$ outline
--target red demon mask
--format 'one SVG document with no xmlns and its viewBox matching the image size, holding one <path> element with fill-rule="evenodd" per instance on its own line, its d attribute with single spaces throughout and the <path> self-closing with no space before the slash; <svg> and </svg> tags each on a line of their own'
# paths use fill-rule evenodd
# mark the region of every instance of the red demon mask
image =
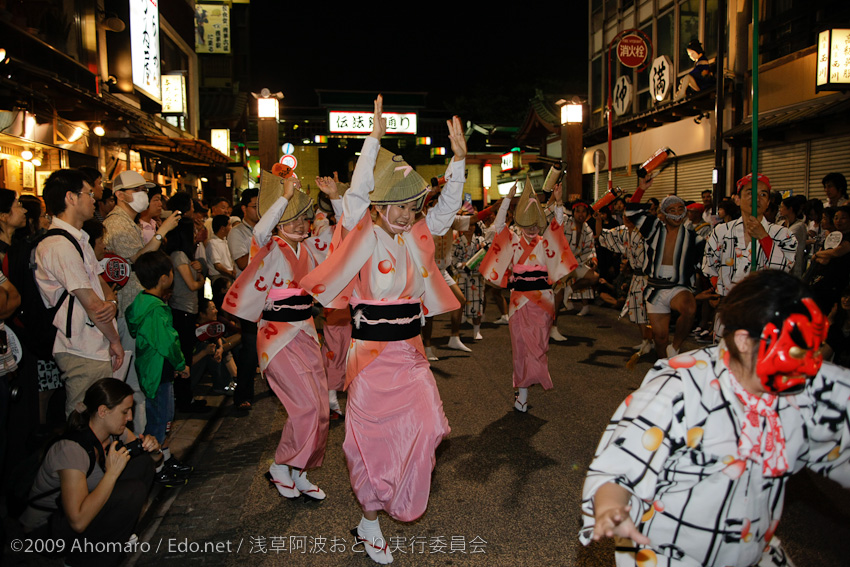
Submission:
<svg viewBox="0 0 850 567">
<path fill-rule="evenodd" d="M 829 323 L 811 298 L 804 298 L 802 302 L 808 310 L 810 316 L 800 313 L 793 313 L 784 320 L 781 330 L 776 327 L 774 323 L 768 323 L 762 332 L 756 368 L 756 372 L 764 387 L 771 393 L 794 393 L 802 390 L 807 380 L 816 375 L 822 365 L 823 359 L 820 348 L 827 335 Z"/>
</svg>

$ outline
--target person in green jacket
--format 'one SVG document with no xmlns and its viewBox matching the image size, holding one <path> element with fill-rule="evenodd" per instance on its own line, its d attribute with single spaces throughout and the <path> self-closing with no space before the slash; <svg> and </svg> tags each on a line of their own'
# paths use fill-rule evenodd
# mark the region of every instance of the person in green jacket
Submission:
<svg viewBox="0 0 850 567">
<path fill-rule="evenodd" d="M 133 268 L 144 290 L 125 311 L 128 330 L 135 340 L 135 366 L 141 389 L 145 395 L 147 419 L 145 433 L 154 436 L 162 447 L 165 462 L 157 472 L 155 481 L 166 486 L 174 486 L 185 484 L 192 467 L 183 464 L 170 454 L 167 441 L 168 426 L 174 417 L 174 405 L 173 382 L 176 375 L 183 379 L 189 378 L 189 370 L 181 350 L 178 334 L 173 325 L 171 309 L 163 299 L 163 295 L 173 284 L 173 266 L 169 257 L 159 250 L 142 254 L 135 262 Z"/>
</svg>

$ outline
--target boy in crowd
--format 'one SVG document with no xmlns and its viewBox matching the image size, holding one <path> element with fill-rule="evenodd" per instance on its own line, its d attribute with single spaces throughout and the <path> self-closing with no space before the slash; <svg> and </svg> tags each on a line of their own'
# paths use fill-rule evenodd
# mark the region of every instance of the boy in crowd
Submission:
<svg viewBox="0 0 850 567">
<path fill-rule="evenodd" d="M 154 436 L 162 447 L 164 463 L 157 472 L 155 481 L 166 486 L 176 486 L 185 484 L 192 467 L 183 464 L 171 455 L 167 443 L 170 426 L 174 416 L 174 402 L 173 383 L 176 373 L 183 379 L 189 379 L 189 370 L 183 356 L 177 332 L 174 328 L 171 310 L 162 298 L 173 282 L 173 268 L 170 258 L 161 251 L 152 251 L 141 255 L 134 264 L 134 270 L 144 291 L 138 294 L 125 313 L 128 329 L 135 340 L 136 352 L 135 364 L 140 387 L 146 398 L 146 410 L 147 420 L 145 433 Z"/>
</svg>

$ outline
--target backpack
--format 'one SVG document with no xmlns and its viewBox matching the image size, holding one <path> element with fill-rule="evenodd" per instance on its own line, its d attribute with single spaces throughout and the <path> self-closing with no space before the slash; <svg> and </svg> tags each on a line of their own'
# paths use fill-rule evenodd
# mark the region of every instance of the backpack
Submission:
<svg viewBox="0 0 850 567">
<path fill-rule="evenodd" d="M 86 429 L 65 435 L 56 440 L 57 442 L 61 440 L 71 440 L 79 444 L 86 452 L 89 458 L 89 466 L 86 473 L 87 480 L 94 470 L 95 465 L 99 462 L 105 462 L 105 454 L 101 444 L 88 427 Z M 29 498 L 27 504 L 31 507 L 38 510 L 52 512 L 58 509 L 59 505 L 51 507 L 36 504 L 34 503 L 48 496 L 59 493 L 61 489 L 61 484 L 60 486 Z"/>
<path fill-rule="evenodd" d="M 41 360 L 48 360 L 52 358 L 55 338 L 58 329 L 53 324 L 56 313 L 67 299 L 69 303 L 65 332 L 66 337 L 71 337 L 71 324 L 75 298 L 65 289 L 54 307 L 49 308 L 45 306 L 35 279 L 35 252 L 38 245 L 46 238 L 52 236 L 63 236 L 72 243 L 82 259 L 85 257 L 78 241 L 66 230 L 53 228 L 34 240 L 13 245 L 5 257 L 4 266 L 8 278 L 17 289 L 21 297 L 21 303 L 17 311 L 6 321 L 19 337 L 23 344 Z"/>
<path fill-rule="evenodd" d="M 86 472 L 86 479 L 90 476 L 94 470 L 95 465 L 100 461 L 105 463 L 105 454 L 101 460 L 102 446 L 90 429 L 55 437 L 38 450 L 32 452 L 12 466 L 10 478 L 14 479 L 11 484 L 7 496 L 7 505 L 10 517 L 19 517 L 29 505 L 38 510 L 52 512 L 58 509 L 59 499 L 57 498 L 53 507 L 33 504 L 47 496 L 59 493 L 60 488 L 55 489 L 30 497 L 33 484 L 48 451 L 58 441 L 66 439 L 75 441 L 85 449 L 89 458 L 89 466 Z"/>
</svg>

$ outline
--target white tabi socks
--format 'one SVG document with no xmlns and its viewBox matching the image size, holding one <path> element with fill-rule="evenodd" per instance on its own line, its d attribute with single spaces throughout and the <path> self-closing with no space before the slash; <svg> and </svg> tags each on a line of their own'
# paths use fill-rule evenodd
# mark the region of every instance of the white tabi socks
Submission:
<svg viewBox="0 0 850 567">
<path fill-rule="evenodd" d="M 382 534 L 378 519 L 370 521 L 363 516 L 356 530 L 358 537 L 362 539 L 362 544 L 366 552 L 372 560 L 379 564 L 389 564 L 393 562 L 393 557 L 388 548 L 388 543 Z"/>
</svg>

